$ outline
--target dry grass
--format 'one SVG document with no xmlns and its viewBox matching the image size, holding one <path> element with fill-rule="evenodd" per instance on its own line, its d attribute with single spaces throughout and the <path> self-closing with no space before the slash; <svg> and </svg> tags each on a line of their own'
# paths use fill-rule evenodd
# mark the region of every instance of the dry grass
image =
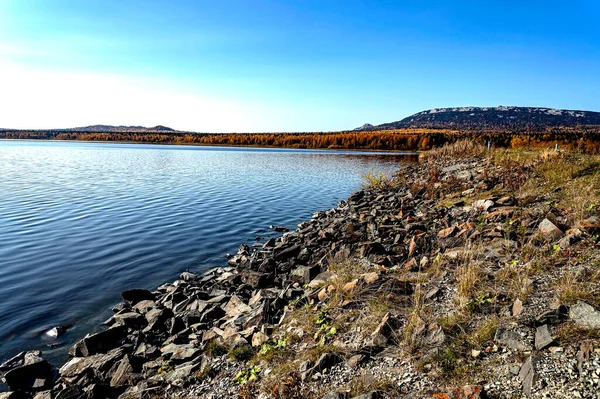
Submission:
<svg viewBox="0 0 600 399">
<path fill-rule="evenodd" d="M 453 143 L 444 145 L 444 146 L 435 148 L 425 153 L 421 154 L 420 158 L 424 159 L 431 162 L 449 160 L 453 160 L 470 157 L 482 156 L 486 154 L 487 150 L 486 146 L 475 142 L 474 140 L 460 140 Z"/>
<path fill-rule="evenodd" d="M 347 259 L 330 264 L 327 269 L 337 276 L 330 283 L 329 291 L 328 306 L 334 308 L 341 305 L 346 300 L 350 300 L 359 295 L 358 289 L 346 291 L 344 289 L 345 285 L 359 278 L 361 274 L 366 272 L 363 265 L 351 259 Z"/>
<path fill-rule="evenodd" d="M 393 301 L 390 297 L 383 294 L 375 295 L 369 300 L 365 302 L 363 307 L 359 310 L 354 310 L 352 314 L 354 322 L 352 322 L 353 330 L 364 340 L 368 341 L 370 336 L 387 313 L 396 314 L 401 313 L 398 304 Z M 393 336 L 389 338 L 391 343 L 397 344 L 402 340 L 397 336 Z"/>
<path fill-rule="evenodd" d="M 600 204 L 598 199 L 600 195 L 600 156 L 584 156 L 579 154 L 549 153 L 540 153 L 532 171 L 532 176 L 518 189 L 517 194 L 523 204 L 534 202 L 541 199 L 545 201 L 555 201 L 557 207 L 568 211 L 570 220 L 573 224 L 583 219 Z"/>
<path fill-rule="evenodd" d="M 555 338 L 559 343 L 570 344 L 584 340 L 589 339 L 596 340 L 600 340 L 600 330 L 588 329 L 581 327 L 577 326 L 574 322 L 570 321 L 566 321 L 555 328 L 554 333 Z"/>
<path fill-rule="evenodd" d="M 520 148 L 516 149 L 492 149 L 490 156 L 490 162 L 495 165 L 500 165 L 507 161 L 516 162 L 522 165 L 529 165 L 535 162 L 541 157 L 544 158 L 555 155 L 554 151 L 526 148 Z"/>
<path fill-rule="evenodd" d="M 571 305 L 580 300 L 596 305 L 596 306 L 600 304 L 600 270 L 596 270 L 589 273 L 579 273 L 571 271 L 564 274 L 558 281 L 555 288 L 557 296 L 562 303 Z"/>
<path fill-rule="evenodd" d="M 387 173 L 380 171 L 376 172 L 373 168 L 370 171 L 362 175 L 363 183 L 362 184 L 364 188 L 372 188 L 381 189 L 393 187 L 397 184 L 397 181 L 394 179 L 392 174 Z"/>
<path fill-rule="evenodd" d="M 327 270 L 336 275 L 338 277 L 331 283 L 337 288 L 342 288 L 347 283 L 359 277 L 363 273 L 367 272 L 362 264 L 354 260 L 349 258 L 330 263 Z"/>
<path fill-rule="evenodd" d="M 476 348 L 480 347 L 492 339 L 499 325 L 500 321 L 499 316 L 493 315 L 482 320 L 480 324 L 475 327 L 466 337 L 465 340 L 471 345 Z"/>
<path fill-rule="evenodd" d="M 347 385 L 343 391 L 348 391 L 349 397 L 353 397 L 370 392 L 377 391 L 392 392 L 396 385 L 390 377 L 378 377 L 374 376 L 369 372 L 362 371 L 359 375 L 354 376 L 352 380 Z"/>
<path fill-rule="evenodd" d="M 439 319 L 437 322 L 444 330 L 449 332 L 454 331 L 458 331 L 461 333 L 465 333 L 467 324 L 470 319 L 471 321 L 471 315 L 464 309 L 457 309 L 453 312 Z"/>
<path fill-rule="evenodd" d="M 586 218 L 591 211 L 595 211 L 595 209 L 600 203 L 600 173 L 596 172 L 593 174 L 571 179 L 566 185 L 560 196 L 561 203 L 566 209 L 570 210 L 570 219 L 573 224 Z"/>
<path fill-rule="evenodd" d="M 407 315 L 407 324 L 405 324 L 403 341 L 412 353 L 414 343 L 412 339 L 413 333 L 415 329 L 423 324 L 428 317 L 425 313 L 423 284 L 416 284 L 413 296 L 412 305 Z"/>
<path fill-rule="evenodd" d="M 479 291 L 478 286 L 482 278 L 482 271 L 479 263 L 475 260 L 467 258 L 456 268 L 457 288 L 457 296 L 456 298 L 458 307 L 464 307 L 476 296 Z"/>
<path fill-rule="evenodd" d="M 530 278 L 538 269 L 533 262 L 522 263 L 519 259 L 513 259 L 506 264 L 495 273 L 495 279 L 503 288 L 508 296 L 512 298 L 519 298 L 524 301 L 530 294 L 532 289 Z"/>
</svg>

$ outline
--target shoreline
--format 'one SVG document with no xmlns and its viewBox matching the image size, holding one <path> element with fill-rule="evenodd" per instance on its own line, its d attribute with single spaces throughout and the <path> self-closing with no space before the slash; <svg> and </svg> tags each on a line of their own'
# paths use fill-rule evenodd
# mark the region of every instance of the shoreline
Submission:
<svg viewBox="0 0 600 399">
<path fill-rule="evenodd" d="M 25 152 L 25 149 L 29 148 L 26 153 L 36 159 L 38 154 L 46 153 L 57 154 L 70 154 L 75 152 L 94 153 L 102 154 L 95 157 L 100 160 L 109 156 L 118 162 L 121 157 L 136 157 L 138 152 L 149 153 L 151 158 L 153 153 L 162 154 L 164 149 L 169 153 L 201 161 L 210 153 L 227 163 L 229 159 L 252 158 L 258 157 L 256 163 L 260 163 L 262 159 L 276 158 L 285 164 L 296 163 L 295 159 L 305 160 L 307 165 L 312 165 L 310 173 L 315 172 L 310 179 L 299 177 L 291 177 L 291 181 L 302 180 L 301 187 L 308 187 L 314 183 L 315 187 L 312 194 L 301 194 L 308 199 L 294 208 L 288 204 L 294 204 L 294 184 L 290 185 L 284 190 L 276 187 L 271 191 L 260 188 L 256 189 L 256 198 L 264 198 L 265 202 L 271 201 L 270 192 L 282 193 L 287 200 L 281 206 L 283 210 L 274 213 L 269 207 L 258 204 L 262 209 L 258 215 L 250 215 L 239 220 L 241 226 L 248 225 L 252 229 L 266 226 L 270 223 L 292 223 L 287 227 L 294 226 L 307 217 L 317 208 L 330 207 L 340 198 L 344 197 L 352 191 L 358 188 L 360 184 L 360 172 L 366 173 L 372 165 L 377 169 L 390 170 L 400 163 L 404 162 L 406 158 L 397 156 L 385 157 L 379 155 L 371 157 L 365 156 L 341 155 L 328 153 L 321 156 L 294 151 L 289 153 L 272 153 L 266 150 L 256 153 L 244 150 L 238 151 L 223 148 L 225 152 L 200 149 L 153 147 L 144 146 L 138 147 L 117 144 L 113 145 L 72 144 L 32 143 L 10 143 L 0 144 L 4 152 Z M 45 302 L 55 309 L 50 317 L 45 317 L 39 321 L 35 318 L 31 317 L 26 329 L 14 329 L 16 337 L 10 342 L 5 342 L 2 359 L 0 363 L 4 360 L 23 350 L 37 349 L 45 351 L 51 361 L 58 364 L 67 360 L 66 351 L 77 339 L 89 332 L 95 332 L 90 327 L 98 326 L 110 316 L 104 312 L 117 303 L 120 291 L 129 288 L 130 282 L 118 284 L 120 278 L 118 275 L 111 279 L 101 281 L 104 287 L 111 291 L 109 296 L 105 291 L 96 293 L 91 288 L 86 295 L 80 294 L 75 296 L 84 301 L 90 298 L 89 303 L 93 304 L 84 308 L 74 302 L 72 307 L 69 303 L 63 302 L 55 296 L 48 296 Z M 178 273 L 188 268 L 194 271 L 201 270 L 194 267 L 204 267 L 204 265 L 226 265 L 223 255 L 227 252 L 235 252 L 237 245 L 231 245 L 254 239 L 256 235 L 262 235 L 263 231 L 254 233 L 246 229 L 249 233 L 243 236 L 235 234 L 231 231 L 228 236 L 218 240 L 219 251 L 208 246 L 208 251 L 203 250 L 205 240 L 202 237 L 203 226 L 198 225 L 189 230 L 196 237 L 191 239 L 195 244 L 191 247 L 181 247 L 187 253 L 199 253 L 198 262 L 193 259 L 189 261 L 177 262 L 177 267 L 173 261 L 161 268 L 160 277 L 148 276 L 147 270 L 151 271 L 153 262 L 147 263 L 145 267 L 141 269 L 145 276 L 139 275 L 143 282 L 137 282 L 140 286 L 150 289 L 154 289 L 161 283 L 177 277 Z M 322 181 L 319 185 L 320 180 L 312 180 L 320 175 L 320 169 L 328 175 L 329 171 L 323 169 L 323 162 L 336 164 L 348 165 L 349 170 L 358 171 L 342 181 L 331 181 L 331 188 L 324 188 L 323 191 L 328 190 L 330 194 L 322 196 L 314 193 L 320 193 L 322 189 L 317 189 L 317 185 L 322 187 Z M 46 340 L 43 332 L 61 324 L 70 324 L 74 326 L 66 331 L 68 332 L 57 340 Z M 228 224 L 235 228 L 236 218 L 227 216 L 221 221 L 213 216 L 206 217 L 213 220 L 215 225 Z M 168 252 L 161 251 L 160 246 L 155 249 L 146 251 L 163 257 Z M 9 263 L 16 258 L 17 253 L 13 252 L 7 259 Z M 58 276 L 71 276 L 66 270 L 58 272 Z M 63 256 L 58 256 L 56 264 L 63 264 Z M 226 187 L 221 187 L 222 192 L 235 192 Z M 32 301 L 23 300 L 27 303 L 34 303 L 40 300 L 30 297 Z M 202 255 L 205 252 L 210 252 L 211 256 L 210 260 Z M 125 234 L 134 239 L 135 230 Z M 243 176 L 245 172 L 240 164 L 240 172 L 237 176 Z M 64 250 L 66 257 L 71 252 L 67 246 Z M 98 308 L 105 316 L 96 317 Z M 130 275 L 136 275 L 135 269 L 126 272 Z M 170 232 L 175 236 L 180 233 L 179 229 Z M 124 148 L 127 154 L 121 155 L 120 148 Z M 110 155 L 102 153 L 102 148 L 109 151 Z M 203 206 L 199 208 L 210 211 L 210 207 Z M 338 186 L 344 186 L 343 191 L 337 191 Z M 252 223 L 252 221 L 261 217 L 262 221 Z M 151 225 L 143 228 L 147 231 L 151 231 Z M 186 219 L 190 219 L 189 212 L 185 211 Z M 136 251 L 140 246 L 129 245 Z M 113 267 L 111 263 L 102 262 L 108 267 Z M 224 215 L 229 213 L 229 209 L 223 209 Z M 223 248 L 223 243 L 229 243 L 228 248 Z M 92 211 L 96 205 L 91 205 L 88 209 Z M 81 246 L 72 249 L 76 253 Z M 51 237 L 44 241 L 52 243 Z M 262 171 L 257 171 L 258 180 Z M 170 228 L 165 228 L 161 230 L 169 232 Z M 166 275 L 165 270 L 174 272 Z M 326 202 L 318 200 L 323 198 L 327 198 Z M 297 216 L 290 220 L 287 216 Z M 13 262 L 16 270 L 19 265 Z M 17 172 L 19 168 L 15 168 L 12 172 Z M 175 186 L 179 185 L 179 181 L 175 181 Z M 383 164 L 390 164 L 389 169 Z M 302 213 L 295 210 L 302 208 Z M 208 236 L 208 241 L 215 241 Z M 335 178 L 336 172 L 330 174 Z M 27 318 L 27 312 L 22 316 Z M 97 200 L 90 203 L 97 204 Z M 93 283 L 86 286 L 93 287 Z M 18 300 L 14 302 L 26 303 Z M 165 209 L 167 216 L 169 210 Z M 220 189 L 216 185 L 214 189 Z M 43 208 L 39 209 L 43 214 Z M 190 220 L 193 226 L 194 220 Z M 20 199 L 16 198 L 17 204 Z M 87 262 L 81 261 L 82 265 Z M 57 168 L 58 173 L 62 172 Z M 84 159 L 88 159 L 87 154 Z M 93 177 L 90 182 L 94 182 Z M 312 209 L 310 203 L 313 202 Z M 6 248 L 10 251 L 10 246 Z M 136 280 L 132 280 L 134 285 Z M 58 299 L 55 303 L 53 299 Z"/>
<path fill-rule="evenodd" d="M 370 187 L 357 191 L 331 209 L 317 212 L 295 230 L 256 246 L 242 245 L 228 261 L 229 267 L 220 267 L 199 276 L 185 271 L 176 282 L 163 284 L 155 290 L 133 289 L 122 293 L 123 302 L 114 307 L 108 329 L 85 337 L 71 348 L 71 359 L 60 368 L 58 381 L 49 373 L 50 365 L 36 354 L 23 354 L 6 375 L 12 388 L 39 392 L 34 398 L 93 398 L 200 397 L 204 398 L 267 397 L 400 397 L 497 398 L 532 393 L 560 393 L 565 370 L 553 366 L 556 355 L 563 364 L 574 365 L 575 351 L 592 346 L 578 366 L 580 373 L 592 373 L 600 359 L 600 335 L 588 342 L 561 330 L 567 327 L 577 331 L 580 319 L 576 312 L 600 313 L 576 296 L 559 298 L 559 306 L 552 305 L 553 272 L 525 266 L 534 262 L 557 264 L 561 273 L 571 273 L 574 266 L 555 262 L 568 250 L 567 258 L 588 249 L 600 226 L 593 207 L 574 218 L 547 207 L 547 199 L 521 201 L 515 193 L 527 185 L 523 179 L 544 167 L 578 162 L 560 154 L 515 164 L 486 157 L 479 147 L 461 158 L 441 152 L 429 156 L 434 160 L 402 168 L 393 180 L 374 178 Z M 584 397 L 595 386 L 592 377 L 573 384 Z M 538 287 L 534 293 L 512 283 L 531 281 Z M 585 171 L 596 161 L 583 160 L 578 170 Z M 592 295 L 585 300 L 595 305 L 600 298 Z M 39 386 L 27 388 L 33 374 Z M 574 178 L 587 184 L 586 174 Z M 588 276 L 587 283 L 600 284 Z M 545 378 L 541 386 L 536 375 Z"/>
<path fill-rule="evenodd" d="M 22 139 L 0 138 L 1 141 L 34 142 L 51 142 L 82 143 L 93 144 L 97 143 L 102 144 L 119 144 L 142 145 L 172 146 L 189 147 L 227 148 L 257 149 L 291 151 L 326 153 L 340 153 L 342 154 L 346 152 L 350 154 L 363 153 L 366 155 L 375 155 L 379 154 L 386 155 L 419 155 L 421 151 L 416 151 L 381 150 L 377 150 L 354 148 L 304 148 L 269 146 L 232 145 L 195 144 L 191 143 L 187 144 L 183 143 L 162 143 L 127 141 L 112 141 L 80 140 L 38 139 Z"/>
</svg>

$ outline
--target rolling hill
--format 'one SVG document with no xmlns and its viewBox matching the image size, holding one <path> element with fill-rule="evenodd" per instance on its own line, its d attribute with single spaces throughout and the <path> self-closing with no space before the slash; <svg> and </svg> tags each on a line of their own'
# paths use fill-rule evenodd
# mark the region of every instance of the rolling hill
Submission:
<svg viewBox="0 0 600 399">
<path fill-rule="evenodd" d="M 356 129 L 357 131 L 374 130 L 385 130 L 407 128 L 433 128 L 456 129 L 516 129 L 550 127 L 554 126 L 569 127 L 587 125 L 600 125 L 600 112 L 573 110 L 563 110 L 547 108 L 506 106 L 496 107 L 474 107 L 440 108 L 432 109 L 420 112 L 398 121 L 374 126 L 366 124 Z"/>
</svg>

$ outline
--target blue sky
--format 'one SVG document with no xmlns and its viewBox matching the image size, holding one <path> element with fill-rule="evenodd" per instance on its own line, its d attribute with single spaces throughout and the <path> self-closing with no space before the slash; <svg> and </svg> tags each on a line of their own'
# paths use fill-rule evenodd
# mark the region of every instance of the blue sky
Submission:
<svg viewBox="0 0 600 399">
<path fill-rule="evenodd" d="M 274 1 L 0 0 L 0 87 L 2 91 L 0 127 L 29 128 L 73 127 L 92 124 L 163 125 L 194 131 L 329 131 L 353 128 L 367 122 L 375 124 L 398 120 L 422 110 L 436 107 L 514 105 L 594 110 L 600 111 L 600 31 L 597 26 L 600 4 L 594 1 L 555 2 L 551 1 L 427 1 Z"/>
</svg>

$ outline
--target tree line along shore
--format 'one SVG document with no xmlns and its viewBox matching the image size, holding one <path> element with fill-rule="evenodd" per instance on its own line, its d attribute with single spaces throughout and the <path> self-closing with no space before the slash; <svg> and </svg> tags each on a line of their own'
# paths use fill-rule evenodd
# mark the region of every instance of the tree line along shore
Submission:
<svg viewBox="0 0 600 399">
<path fill-rule="evenodd" d="M 178 132 L 100 132 L 52 130 L 27 131 L 23 130 L 0 130 L 0 139 L 30 139 L 146 143 L 192 145 L 238 146 L 313 149 L 353 149 L 395 151 L 423 151 L 462 140 L 472 140 L 479 143 L 505 148 L 542 148 L 558 144 L 560 148 L 587 153 L 600 153 L 600 125 L 572 127 L 535 127 L 512 129 L 501 128 L 465 129 L 433 129 L 415 128 L 375 131 L 352 131 L 323 133 L 317 132 L 295 133 L 225 133 L 221 134 Z"/>
</svg>

